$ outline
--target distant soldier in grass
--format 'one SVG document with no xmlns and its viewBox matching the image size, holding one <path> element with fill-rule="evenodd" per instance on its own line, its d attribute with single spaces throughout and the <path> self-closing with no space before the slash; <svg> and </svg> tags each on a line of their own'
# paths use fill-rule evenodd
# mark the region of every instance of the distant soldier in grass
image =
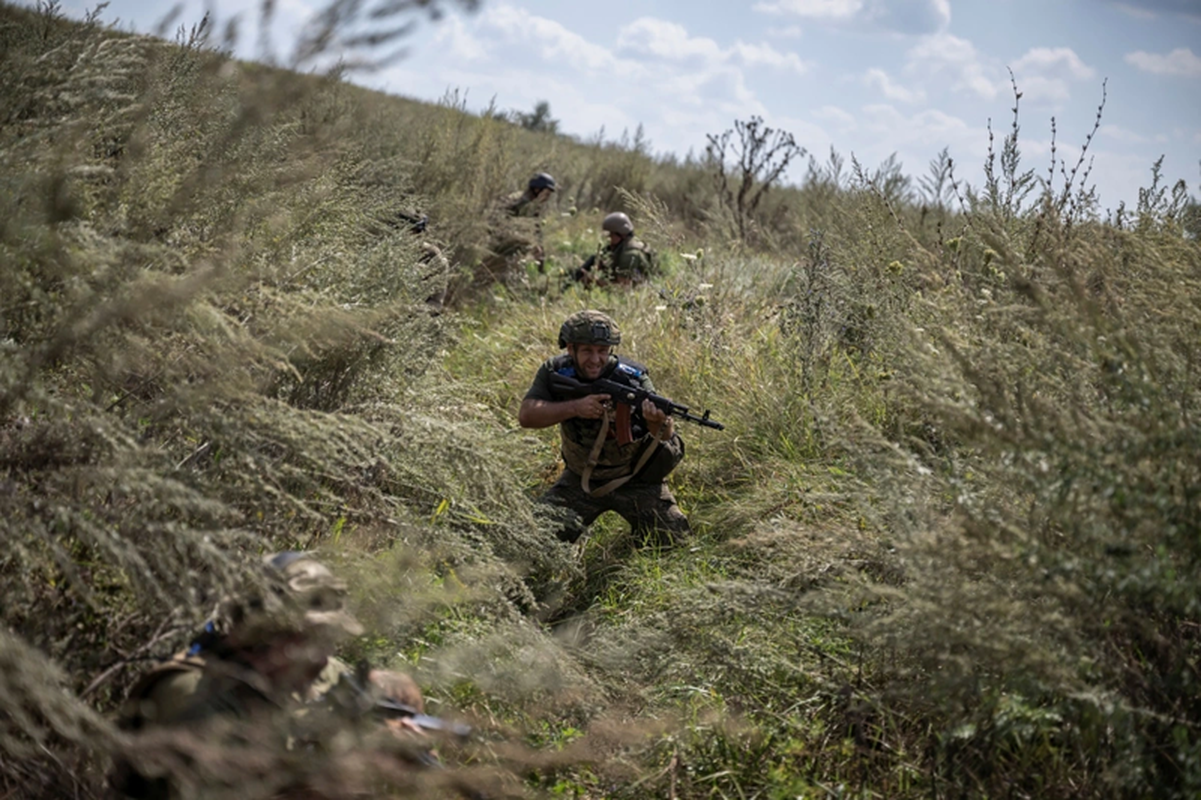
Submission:
<svg viewBox="0 0 1201 800">
<path fill-rule="evenodd" d="M 490 215 L 490 232 L 487 253 L 476 270 L 475 281 L 478 286 L 506 281 L 527 256 L 532 257 L 541 272 L 544 268 L 545 258 L 542 234 L 542 215 L 551 196 L 557 188 L 556 180 L 548 173 L 540 172 L 531 177 L 525 190 L 506 197 L 494 207 Z"/>
<path fill-rule="evenodd" d="M 637 286 L 646 282 L 654 270 L 654 256 L 651 250 L 634 235 L 634 227 L 627 214 L 615 211 L 604 218 L 602 228 L 608 235 L 608 244 L 582 264 L 572 275 L 573 280 L 587 287 L 619 286 L 628 287 Z"/>
<path fill-rule="evenodd" d="M 335 697 L 352 678 L 350 668 L 332 656 L 339 642 L 364 630 L 344 607 L 345 583 L 335 578 L 326 567 L 305 553 L 286 552 L 267 557 L 268 585 L 264 595 L 222 602 L 215 616 L 187 650 L 155 666 L 133 686 L 119 719 L 121 729 L 147 738 L 148 746 L 117 760 L 109 774 L 109 784 L 118 797 L 165 800 L 254 787 L 262 793 L 241 796 L 320 796 L 301 790 L 292 795 L 294 775 L 256 775 L 256 770 L 306 741 L 298 732 L 334 707 L 324 700 Z M 389 697 L 422 710 L 421 693 L 409 678 L 395 673 L 376 671 L 370 675 L 371 690 L 352 689 L 356 695 Z M 173 740 L 183 749 L 154 749 Z M 158 754 L 147 759 L 145 751 Z"/>
<path fill-rule="evenodd" d="M 437 286 L 437 291 L 427 296 L 425 301 L 436 312 L 442 308 L 446 300 L 450 284 L 450 264 L 442 249 L 428 238 L 429 216 L 416 208 L 410 207 L 396 212 L 386 221 L 393 230 L 403 230 L 418 238 L 420 253 L 417 260 L 424 267 L 420 279 L 424 282 L 431 283 Z"/>
<path fill-rule="evenodd" d="M 627 520 L 640 544 L 670 544 L 690 534 L 690 525 L 665 482 L 666 475 L 683 458 L 684 444 L 674 430 L 673 419 L 648 400 L 636 408 L 614 404 L 608 394 L 571 395 L 556 387 L 556 375 L 583 384 L 602 379 L 654 392 L 646 367 L 613 353 L 622 338 L 617 325 L 608 315 L 592 309 L 573 314 L 561 326 L 558 344 L 567 351 L 542 363 L 519 408 L 519 424 L 527 429 L 560 425 L 562 454 L 566 467 L 557 481 L 540 500 L 576 513 L 574 518 L 558 532 L 561 539 L 574 543 L 600 514 L 611 509 Z M 624 423 L 629 437 L 619 436 Z"/>
</svg>

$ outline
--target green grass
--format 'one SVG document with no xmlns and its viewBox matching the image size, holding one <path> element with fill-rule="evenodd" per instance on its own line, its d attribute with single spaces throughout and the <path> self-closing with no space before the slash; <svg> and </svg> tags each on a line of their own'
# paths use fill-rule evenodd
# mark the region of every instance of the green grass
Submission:
<svg viewBox="0 0 1201 800">
<path fill-rule="evenodd" d="M 147 659 L 182 647 L 222 595 L 252 584 L 263 551 L 313 546 L 352 582 L 352 604 L 371 631 L 343 655 L 414 672 L 436 713 L 470 718 L 479 733 L 471 745 L 446 748 L 451 776 L 485 768 L 489 788 L 516 796 L 713 798 L 1190 797 L 1201 784 L 1197 729 L 1198 428 L 1201 253 L 1186 207 L 1154 189 L 1125 221 L 1108 220 L 1062 185 L 1014 206 L 1000 174 L 954 208 L 924 206 L 901 184 L 812 162 L 804 184 L 769 193 L 754 247 L 727 238 L 708 166 L 523 131 L 493 116 L 468 116 L 453 93 L 435 107 L 377 94 L 337 80 L 233 63 L 197 44 L 170 45 L 0 5 L 0 97 L 13 112 L 0 126 L 0 499 L 8 544 L 0 560 L 0 795 L 97 797 L 105 758 L 123 746 L 107 719 Z M 726 424 L 723 433 L 681 424 L 689 452 L 669 480 L 696 533 L 674 550 L 635 549 L 623 520 L 606 514 L 575 549 L 560 544 L 533 500 L 558 474 L 557 430 L 520 430 L 516 408 L 565 317 L 587 305 L 611 312 L 623 329 L 621 353 L 647 364 L 660 392 Z M 491 204 L 543 168 L 561 182 L 545 226 L 549 275 L 518 267 L 502 285 L 463 285 L 487 245 Z M 594 250 L 604 212 L 626 209 L 664 266 L 652 289 L 632 292 L 561 290 L 559 276 Z M 459 302 L 435 316 L 424 301 L 449 279 L 423 263 L 420 242 L 386 222 L 400 208 L 424 208 L 451 264 Z M 302 766 L 339 775 L 336 758 Z M 399 784 L 389 796 L 421 796 Z"/>
</svg>

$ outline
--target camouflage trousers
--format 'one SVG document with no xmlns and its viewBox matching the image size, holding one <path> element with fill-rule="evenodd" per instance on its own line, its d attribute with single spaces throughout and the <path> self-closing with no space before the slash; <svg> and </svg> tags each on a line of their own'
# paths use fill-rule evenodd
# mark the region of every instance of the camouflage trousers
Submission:
<svg viewBox="0 0 1201 800">
<path fill-rule="evenodd" d="M 562 541 L 575 542 L 584 534 L 591 523 L 605 511 L 614 511 L 631 524 L 631 533 L 640 545 L 669 545 L 678 543 L 691 533 L 690 525 L 666 483 L 640 483 L 632 481 L 601 497 L 593 497 L 584 492 L 581 485 L 581 476 L 565 468 L 560 477 L 539 500 L 545 503 L 575 512 L 575 518 L 562 526 L 557 535 Z"/>
</svg>

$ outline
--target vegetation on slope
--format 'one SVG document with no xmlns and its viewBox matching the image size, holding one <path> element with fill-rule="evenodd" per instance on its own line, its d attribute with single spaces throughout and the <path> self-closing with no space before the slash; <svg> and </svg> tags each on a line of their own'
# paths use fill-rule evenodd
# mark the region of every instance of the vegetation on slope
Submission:
<svg viewBox="0 0 1201 800">
<path fill-rule="evenodd" d="M 474 743 L 444 753 L 452 769 L 500 795 L 553 793 L 584 797 L 1190 797 L 1201 787 L 1198 728 L 1199 378 L 1201 255 L 1186 194 L 1151 186 L 1138 208 L 1103 221 L 1069 163 L 1044 183 L 1022 170 L 1016 120 L 985 186 L 973 192 L 937 162 L 923 194 L 891 166 L 812 162 L 801 187 L 775 187 L 741 228 L 722 201 L 711 162 L 651 159 L 645 147 L 582 143 L 517 128 L 499 114 L 466 115 L 453 96 L 434 108 L 368 92 L 341 81 L 234 63 L 209 49 L 200 29 L 172 44 L 0 5 L 0 258 L 0 495 L 7 545 L 0 557 L 0 790 L 12 797 L 100 796 L 105 757 L 128 745 L 107 719 L 142 666 L 183 646 L 223 595 L 252 582 L 258 553 L 312 547 L 354 578 L 356 608 L 372 630 L 345 654 L 414 672 L 436 712 L 471 717 L 481 732 Z M 518 430 L 515 407 L 563 318 L 586 304 L 611 311 L 626 331 L 622 350 L 651 366 L 660 390 L 727 423 L 725 433 L 685 429 L 690 451 L 671 481 L 698 533 L 687 548 L 634 552 L 619 520 L 603 518 L 578 550 L 559 545 L 532 499 L 557 471 L 556 433 Z M 541 168 L 563 184 L 546 231 L 551 268 L 573 266 L 593 248 L 601 211 L 628 209 L 664 262 L 653 292 L 581 294 L 531 270 L 502 285 L 468 288 L 455 311 L 435 315 L 423 301 L 449 278 L 424 265 L 419 241 L 393 224 L 398 209 L 423 207 L 453 263 L 468 271 L 485 246 L 487 205 Z M 347 779 L 346 765 L 311 757 L 303 767 Z"/>
</svg>

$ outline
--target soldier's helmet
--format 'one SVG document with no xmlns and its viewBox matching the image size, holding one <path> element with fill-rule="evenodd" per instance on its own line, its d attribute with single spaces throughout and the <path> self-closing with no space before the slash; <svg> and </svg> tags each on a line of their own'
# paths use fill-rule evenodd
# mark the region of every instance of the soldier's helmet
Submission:
<svg viewBox="0 0 1201 800">
<path fill-rule="evenodd" d="M 528 187 L 531 192 L 536 193 L 541 190 L 548 188 L 554 191 L 557 187 L 556 181 L 550 174 L 543 172 L 539 172 L 529 180 Z"/>
<path fill-rule="evenodd" d="M 585 310 L 573 314 L 564 321 L 560 329 L 558 343 L 560 348 L 564 348 L 569 344 L 597 344 L 613 346 L 620 344 L 621 338 L 620 330 L 614 320 L 602 312 L 594 310 Z"/>
<path fill-rule="evenodd" d="M 286 551 L 266 556 L 263 561 L 266 572 L 266 591 L 245 599 L 223 602 L 218 614 L 230 645 L 253 644 L 276 636 L 295 633 L 336 641 L 361 634 L 364 628 L 345 606 L 347 585 L 307 552 Z"/>
<path fill-rule="evenodd" d="M 632 223 L 629 217 L 624 212 L 614 212 L 607 215 L 603 220 L 602 227 L 605 232 L 616 233 L 623 237 L 631 235 L 634 231 Z"/>
</svg>

